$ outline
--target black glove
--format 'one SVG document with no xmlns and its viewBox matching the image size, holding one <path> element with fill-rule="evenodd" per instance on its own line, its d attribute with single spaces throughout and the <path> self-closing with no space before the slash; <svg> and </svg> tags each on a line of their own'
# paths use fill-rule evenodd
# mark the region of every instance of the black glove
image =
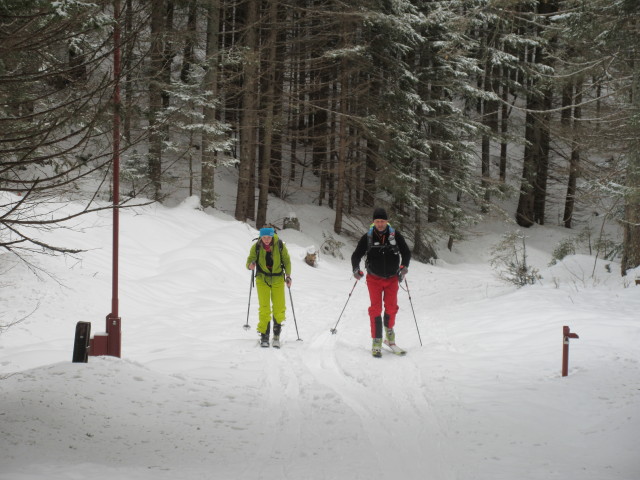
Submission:
<svg viewBox="0 0 640 480">
<path fill-rule="evenodd" d="M 353 271 L 353 275 L 356 280 L 361 280 L 359 279 L 363 278 L 364 274 L 359 268 L 355 268 Z"/>
<path fill-rule="evenodd" d="M 401 265 L 397 272 L 398 278 L 399 283 L 402 283 L 406 274 L 407 274 L 408 270 L 408 268 L 402 265 Z"/>
</svg>

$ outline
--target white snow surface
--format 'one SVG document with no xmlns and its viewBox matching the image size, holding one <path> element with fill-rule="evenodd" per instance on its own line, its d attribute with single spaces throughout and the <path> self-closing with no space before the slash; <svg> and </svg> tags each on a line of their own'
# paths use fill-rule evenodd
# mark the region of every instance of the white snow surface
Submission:
<svg viewBox="0 0 640 480">
<path fill-rule="evenodd" d="M 528 229 L 529 262 L 542 270 L 543 282 L 519 289 L 499 281 L 488 265 L 487 251 L 509 227 L 496 220 L 478 227 L 477 235 L 447 251 L 434 265 L 412 262 L 407 277 L 410 292 L 400 291 L 396 341 L 409 352 L 404 358 L 384 351 L 381 360 L 371 357 L 366 284 L 352 279 L 349 259 L 355 240 L 335 235 L 343 244 L 344 260 L 322 255 L 316 269 L 303 262 L 310 245 L 321 245 L 332 224 L 331 211 L 319 207 L 282 205 L 283 215 L 295 210 L 303 231 L 281 231 L 292 257 L 293 277 L 281 350 L 259 348 L 256 338 L 257 299 L 244 263 L 257 230 L 215 210 L 199 211 L 194 197 L 174 207 L 148 206 L 121 211 L 120 272 L 120 314 L 122 318 L 122 358 L 91 356 L 88 363 L 71 363 L 76 322 L 91 321 L 93 333 L 105 331 L 105 318 L 111 307 L 111 214 L 107 211 L 75 219 L 74 228 L 39 234 L 48 243 L 86 249 L 80 256 L 30 258 L 41 270 L 30 269 L 9 254 L 0 255 L 0 324 L 28 317 L 0 334 L 0 480 L 65 479 L 124 480 L 205 479 L 357 479 L 388 478 L 443 480 L 637 480 L 640 476 L 640 319 L 640 285 L 620 276 L 617 264 L 578 254 L 548 268 L 552 246 L 568 232 L 551 226 Z M 581 337 L 570 342 L 569 377 L 561 377 L 564 324 Z M 335 336 L 331 333 L 344 307 Z M 251 330 L 244 331 L 248 310 Z"/>
</svg>

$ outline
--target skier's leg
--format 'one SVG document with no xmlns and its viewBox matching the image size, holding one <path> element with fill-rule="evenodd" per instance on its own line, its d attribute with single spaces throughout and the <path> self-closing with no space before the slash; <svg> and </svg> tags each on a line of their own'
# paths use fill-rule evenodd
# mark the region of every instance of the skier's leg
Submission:
<svg viewBox="0 0 640 480">
<path fill-rule="evenodd" d="M 274 338 L 279 337 L 281 332 L 282 325 L 281 323 L 277 323 L 274 318 L 273 332 Z"/>
<path fill-rule="evenodd" d="M 276 324 L 281 324 L 285 320 L 286 316 L 285 286 L 284 280 L 278 277 L 274 277 L 271 292 L 271 299 L 273 307 L 273 316 Z M 275 331 L 275 324 L 274 326 L 274 333 Z"/>
<path fill-rule="evenodd" d="M 256 279 L 256 289 L 258 294 L 259 308 L 259 320 L 257 328 L 258 332 L 262 334 L 267 333 L 267 329 L 271 318 L 271 304 L 270 300 L 271 296 L 271 286 L 264 281 L 262 276 L 258 276 Z"/>
<path fill-rule="evenodd" d="M 384 326 L 393 330 L 395 323 L 396 315 L 399 309 L 397 301 L 397 296 L 399 288 L 399 284 L 396 276 L 388 279 L 384 279 L 384 308 L 385 312 L 384 317 Z"/>
<path fill-rule="evenodd" d="M 372 353 L 374 357 L 381 357 L 382 333 L 382 319 L 381 315 L 382 309 L 382 287 L 381 278 L 370 275 L 367 275 L 367 286 L 369 291 L 370 301 L 370 306 L 368 310 L 370 321 L 372 344 Z"/>
<path fill-rule="evenodd" d="M 383 331 L 382 316 L 378 316 L 371 319 L 371 337 L 375 339 L 378 338 L 382 338 L 382 329 Z"/>
<path fill-rule="evenodd" d="M 370 306 L 368 310 L 371 326 L 371 334 L 372 338 L 380 338 L 377 335 L 377 325 L 379 320 L 381 329 L 382 299 L 382 289 L 381 278 L 370 275 L 367 275 L 367 283 L 370 299 Z"/>
</svg>

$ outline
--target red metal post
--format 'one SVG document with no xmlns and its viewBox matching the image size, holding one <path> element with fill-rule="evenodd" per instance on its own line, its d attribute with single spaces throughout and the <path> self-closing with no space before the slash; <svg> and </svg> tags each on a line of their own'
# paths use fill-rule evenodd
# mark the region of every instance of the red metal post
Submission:
<svg viewBox="0 0 640 480">
<path fill-rule="evenodd" d="M 120 94 L 120 78 L 121 74 L 120 67 L 121 63 L 120 58 L 120 0 L 114 0 L 114 30 L 113 34 L 114 50 L 114 64 L 113 123 L 113 250 L 112 261 L 113 265 L 112 274 L 112 309 L 106 320 L 106 331 L 108 335 L 107 355 L 121 357 L 121 320 L 119 316 L 118 282 L 119 274 L 119 207 L 120 197 L 119 193 L 120 155 L 120 107 L 121 103 Z"/>
<path fill-rule="evenodd" d="M 104 333 L 96 333 L 90 341 L 89 354 L 91 356 L 101 356 L 107 354 L 108 340 L 108 335 Z"/>
<path fill-rule="evenodd" d="M 569 345 L 569 338 L 579 338 L 577 334 L 570 332 L 570 327 L 566 326 L 563 326 L 563 347 L 562 370 L 562 376 L 564 377 L 568 375 L 568 367 Z"/>
</svg>

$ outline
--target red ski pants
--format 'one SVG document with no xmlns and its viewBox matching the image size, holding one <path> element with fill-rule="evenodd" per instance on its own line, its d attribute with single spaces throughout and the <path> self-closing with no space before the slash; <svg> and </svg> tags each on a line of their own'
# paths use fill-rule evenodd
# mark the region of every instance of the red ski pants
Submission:
<svg viewBox="0 0 640 480">
<path fill-rule="evenodd" d="M 372 338 L 382 338 L 382 310 L 383 304 L 385 314 L 384 325 L 389 328 L 393 328 L 395 324 L 395 319 L 399 308 L 397 302 L 397 295 L 399 288 L 398 277 L 384 278 L 369 274 L 366 278 L 371 304 L 368 311 L 370 317 L 371 331 Z"/>
</svg>

